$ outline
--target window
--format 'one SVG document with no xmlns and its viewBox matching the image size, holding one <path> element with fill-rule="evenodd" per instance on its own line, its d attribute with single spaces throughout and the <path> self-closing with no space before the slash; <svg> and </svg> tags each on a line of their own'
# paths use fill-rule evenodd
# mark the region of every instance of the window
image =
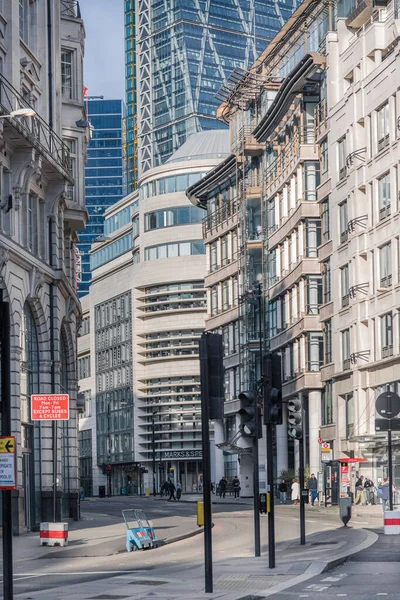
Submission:
<svg viewBox="0 0 400 600">
<path fill-rule="evenodd" d="M 84 378 L 90 377 L 91 372 L 90 365 L 90 355 L 86 356 L 78 359 L 78 379 L 86 379 Z"/>
<path fill-rule="evenodd" d="M 319 309 L 322 302 L 322 278 L 318 276 L 307 276 L 307 303 L 306 310 L 307 314 L 311 315 L 315 315 L 319 314 Z"/>
<path fill-rule="evenodd" d="M 332 362 L 332 325 L 331 318 L 324 323 L 324 364 L 328 364 Z"/>
<path fill-rule="evenodd" d="M 323 333 L 308 333 L 308 359 L 307 370 L 311 372 L 318 371 L 323 364 Z"/>
<path fill-rule="evenodd" d="M 340 233 L 340 244 L 345 243 L 348 239 L 348 219 L 347 200 L 342 203 L 339 206 Z"/>
<path fill-rule="evenodd" d="M 318 254 L 318 248 L 321 243 L 321 224 L 320 220 L 307 219 L 306 224 L 306 257 L 317 258 Z"/>
<path fill-rule="evenodd" d="M 61 86 L 62 96 L 67 99 L 73 99 L 73 80 L 72 76 L 73 56 L 73 51 L 63 49 L 61 52 Z"/>
<path fill-rule="evenodd" d="M 378 191 L 379 213 L 379 221 L 391 215 L 391 205 L 390 182 L 390 172 L 381 177 L 378 181 Z"/>
<path fill-rule="evenodd" d="M 36 13 L 36 4 L 34 0 L 19 0 L 19 35 L 20 39 L 24 41 L 31 49 L 35 50 L 34 43 L 35 45 Z"/>
<path fill-rule="evenodd" d="M 354 433 L 354 407 L 353 394 L 347 394 L 343 397 L 346 403 L 346 439 L 349 439 Z"/>
<path fill-rule="evenodd" d="M 347 370 L 350 369 L 350 331 L 351 330 L 347 329 L 343 331 L 342 332 L 342 352 L 343 370 Z"/>
<path fill-rule="evenodd" d="M 340 269 L 341 283 L 341 292 L 342 302 L 341 304 L 342 308 L 347 307 L 349 304 L 349 266 L 347 263 L 345 266 Z"/>
<path fill-rule="evenodd" d="M 27 210 L 27 248 L 34 254 L 38 254 L 38 198 L 30 193 L 28 197 Z"/>
<path fill-rule="evenodd" d="M 81 414 L 81 418 L 90 417 L 92 414 L 92 397 L 91 390 L 82 391 L 79 395 L 81 398 L 84 405 L 84 410 Z"/>
<path fill-rule="evenodd" d="M 205 248 L 202 240 L 197 241 L 173 243 L 160 245 L 148 248 L 145 249 L 145 261 L 150 260 L 164 258 L 168 258 L 180 256 L 205 254 Z"/>
<path fill-rule="evenodd" d="M 329 199 L 325 199 L 321 204 L 321 211 L 322 233 L 322 241 L 325 242 L 330 239 L 330 224 L 329 203 Z"/>
<path fill-rule="evenodd" d="M 323 182 L 328 179 L 329 175 L 328 151 L 328 142 L 326 138 L 321 144 L 321 161 L 320 159 L 321 167 L 321 182 Z"/>
<path fill-rule="evenodd" d="M 339 175 L 339 179 L 340 181 L 345 178 L 347 174 L 346 163 L 346 139 L 345 137 L 338 141 L 338 153 Z"/>
<path fill-rule="evenodd" d="M 63 140 L 70 152 L 71 170 L 74 180 L 76 180 L 76 140 L 69 138 L 63 138 Z M 67 196 L 68 200 L 74 201 L 74 185 L 68 184 L 67 187 Z"/>
<path fill-rule="evenodd" d="M 382 359 L 393 355 L 393 320 L 392 313 L 387 313 L 381 317 L 381 337 Z"/>
<path fill-rule="evenodd" d="M 90 317 L 88 316 L 86 316 L 82 318 L 82 321 L 79 330 L 79 336 L 83 336 L 89 334 L 90 332 Z"/>
<path fill-rule="evenodd" d="M 331 272 L 330 261 L 328 260 L 323 263 L 323 287 L 324 303 L 327 303 L 331 301 Z"/>
<path fill-rule="evenodd" d="M 183 206 L 181 207 L 170 208 L 147 213 L 145 216 L 145 231 L 148 231 L 159 228 L 196 223 L 200 223 L 204 216 L 204 211 L 198 207 L 190 206 Z"/>
<path fill-rule="evenodd" d="M 221 285 L 222 289 L 222 310 L 224 311 L 229 309 L 230 308 L 229 297 L 229 280 L 224 280 Z"/>
<path fill-rule="evenodd" d="M 333 406 L 332 381 L 327 381 L 321 395 L 321 425 L 329 425 L 333 423 Z"/>
<path fill-rule="evenodd" d="M 387 101 L 377 112 L 377 133 L 378 153 L 383 149 L 389 145 L 389 105 Z"/>
<path fill-rule="evenodd" d="M 268 222 L 268 233 L 271 234 L 277 229 L 276 216 L 275 204 L 276 200 L 274 199 L 268 202 L 267 216 Z"/>
<path fill-rule="evenodd" d="M 268 276 L 269 280 L 268 285 L 271 286 L 275 285 L 277 281 L 277 275 L 276 254 L 276 248 L 269 253 L 268 258 Z"/>
<path fill-rule="evenodd" d="M 392 284 L 392 269 L 391 246 L 391 241 L 383 246 L 379 250 L 379 256 L 380 262 L 379 266 L 380 270 L 380 288 L 389 288 Z"/>
<path fill-rule="evenodd" d="M 133 248 L 133 237 L 131 233 L 129 233 L 108 244 L 90 255 L 90 266 L 91 270 L 95 269 L 119 256 L 120 256 L 127 252 Z"/>
</svg>

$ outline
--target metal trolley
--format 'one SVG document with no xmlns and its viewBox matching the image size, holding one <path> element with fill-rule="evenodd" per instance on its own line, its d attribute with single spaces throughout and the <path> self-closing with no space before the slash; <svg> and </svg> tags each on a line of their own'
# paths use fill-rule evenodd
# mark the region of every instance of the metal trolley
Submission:
<svg viewBox="0 0 400 600">
<path fill-rule="evenodd" d="M 143 510 L 137 509 L 127 509 L 122 511 L 122 513 L 127 530 L 126 539 L 126 548 L 128 552 L 134 551 L 140 549 L 151 549 L 157 546 L 157 538 L 154 529 L 148 520 Z"/>
</svg>

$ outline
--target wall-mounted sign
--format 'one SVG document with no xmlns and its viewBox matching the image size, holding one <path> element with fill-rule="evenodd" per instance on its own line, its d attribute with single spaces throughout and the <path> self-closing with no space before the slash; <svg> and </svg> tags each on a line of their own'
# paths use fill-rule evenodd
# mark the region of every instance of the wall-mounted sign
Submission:
<svg viewBox="0 0 400 600">
<path fill-rule="evenodd" d="M 0 490 L 12 490 L 16 489 L 16 474 L 15 451 L 15 437 L 11 436 L 6 436 L 4 437 L 0 437 Z"/>
<path fill-rule="evenodd" d="M 31 418 L 33 421 L 56 420 L 69 420 L 69 394 L 38 394 L 31 396 Z"/>
<path fill-rule="evenodd" d="M 197 458 L 202 458 L 202 451 L 200 450 L 184 450 L 180 451 L 165 451 L 163 454 L 163 458 L 166 459 L 174 459 Z"/>
</svg>

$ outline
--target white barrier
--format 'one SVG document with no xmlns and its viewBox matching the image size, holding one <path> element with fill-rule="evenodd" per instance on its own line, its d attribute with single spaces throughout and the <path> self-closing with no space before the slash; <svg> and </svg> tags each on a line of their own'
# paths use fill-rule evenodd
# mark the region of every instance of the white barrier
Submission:
<svg viewBox="0 0 400 600">
<path fill-rule="evenodd" d="M 400 510 L 395 510 L 391 511 L 384 511 L 384 535 L 396 535 L 400 534 Z"/>
<path fill-rule="evenodd" d="M 49 523 L 45 522 L 40 524 L 40 545 L 44 545 L 53 546 L 57 545 L 62 546 L 68 546 L 68 523 Z"/>
</svg>

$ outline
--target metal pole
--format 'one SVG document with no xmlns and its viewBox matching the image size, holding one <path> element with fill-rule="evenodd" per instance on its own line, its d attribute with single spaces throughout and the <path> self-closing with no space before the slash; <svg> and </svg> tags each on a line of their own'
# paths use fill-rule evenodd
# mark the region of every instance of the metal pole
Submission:
<svg viewBox="0 0 400 600">
<path fill-rule="evenodd" d="M 0 366 L 1 382 L 2 435 L 7 436 L 11 435 L 11 385 L 10 372 L 11 368 L 10 359 L 10 321 L 9 304 L 2 301 L 2 297 L 0 294 L 0 336 L 1 362 Z M 3 539 L 2 543 L 3 551 L 3 584 L 4 600 L 13 600 L 13 567 L 12 508 L 12 490 L 2 490 L 2 513 Z"/>
<path fill-rule="evenodd" d="M 389 482 L 389 510 L 393 512 L 393 477 L 392 454 L 392 436 L 391 423 L 391 419 L 389 420 L 388 439 L 388 460 Z"/>
<path fill-rule="evenodd" d="M 209 422 L 208 366 L 207 334 L 203 333 L 200 340 L 200 361 L 201 381 L 208 385 L 202 385 L 201 394 L 201 411 L 202 433 L 202 449 L 203 471 L 203 496 L 204 518 L 204 551 L 205 573 L 205 593 L 213 593 L 213 575 L 212 552 L 212 524 L 211 501 L 211 482 Z"/>
<path fill-rule="evenodd" d="M 151 417 L 152 421 L 152 459 L 153 481 L 153 495 L 155 498 L 156 494 L 156 476 L 155 472 L 156 468 L 155 444 L 155 423 L 154 418 L 155 414 L 153 412 Z"/>
<path fill-rule="evenodd" d="M 268 542 L 269 564 L 269 568 L 275 568 L 275 539 L 274 516 L 274 497 L 273 474 L 274 470 L 273 465 L 273 425 L 269 423 L 266 425 L 267 445 L 267 478 L 269 489 L 270 499 L 268 517 Z"/>
<path fill-rule="evenodd" d="M 255 390 L 254 399 L 254 408 L 255 414 L 254 418 L 255 426 L 255 435 L 253 439 L 253 483 L 254 505 L 254 531 L 255 557 L 260 557 L 261 553 L 260 530 L 259 494 L 259 457 L 258 436 L 261 426 L 258 407 L 258 397 L 257 390 Z M 263 358 L 262 360 L 263 352 L 262 321 L 262 308 L 261 285 L 259 284 L 256 291 L 258 300 L 259 322 L 259 350 L 260 372 L 260 380 L 263 381 Z"/>
<path fill-rule="evenodd" d="M 304 487 L 304 472 L 305 468 L 304 453 L 304 431 L 303 434 L 299 440 L 299 463 L 300 495 L 300 544 L 304 546 L 306 542 L 305 535 L 305 505 L 303 493 Z"/>
</svg>

